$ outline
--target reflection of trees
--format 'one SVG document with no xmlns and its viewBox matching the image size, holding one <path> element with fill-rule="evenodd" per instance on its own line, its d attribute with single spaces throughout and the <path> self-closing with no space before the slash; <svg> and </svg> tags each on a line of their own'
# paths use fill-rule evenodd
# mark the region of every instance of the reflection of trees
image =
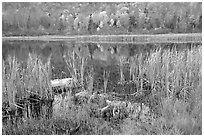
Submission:
<svg viewBox="0 0 204 137">
<path fill-rule="evenodd" d="M 106 65 L 111 65 L 114 61 L 115 57 L 114 59 L 114 54 L 113 47 L 107 44 L 99 44 L 97 45 L 98 47 L 97 51 L 96 49 L 93 55 L 93 59 L 97 60 L 101 61 L 100 60 L 105 62 Z"/>
<path fill-rule="evenodd" d="M 93 59 L 93 55 L 94 53 L 98 48 L 96 43 L 88 43 L 89 55 L 90 53 L 91 59 Z"/>
<path fill-rule="evenodd" d="M 47 45 L 46 47 L 41 50 L 41 55 L 40 53 L 42 62 L 43 63 L 45 64 L 51 56 L 52 52 L 52 47 Z"/>
</svg>

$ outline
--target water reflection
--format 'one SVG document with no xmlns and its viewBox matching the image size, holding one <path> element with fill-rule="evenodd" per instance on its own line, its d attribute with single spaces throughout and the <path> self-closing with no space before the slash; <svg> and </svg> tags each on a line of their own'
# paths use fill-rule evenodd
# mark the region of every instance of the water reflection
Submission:
<svg viewBox="0 0 204 137">
<path fill-rule="evenodd" d="M 135 44 L 131 43 L 123 44 L 108 44 L 102 43 L 104 44 L 94 43 L 80 43 L 63 41 L 53 42 L 31 41 L 3 41 L 3 46 L 2 50 L 3 60 L 7 59 L 9 55 L 14 56 L 19 60 L 23 62 L 27 61 L 29 53 L 36 53 L 41 59 L 43 63 L 47 62 L 49 58 L 51 58 L 52 72 L 52 79 L 70 77 L 70 73 L 66 64 L 67 52 L 73 52 L 80 58 L 87 58 L 87 65 L 94 67 L 95 70 L 99 69 L 109 69 L 116 72 L 111 73 L 116 73 L 114 78 L 116 78 L 117 72 L 120 67 L 125 67 L 120 65 L 122 61 L 127 61 L 128 59 L 137 55 L 143 54 L 144 56 L 149 54 L 150 51 L 154 50 L 159 47 L 164 49 L 175 48 L 178 50 L 186 50 L 184 49 L 189 48 L 193 45 L 191 44 Z M 193 44 L 195 46 L 199 44 Z"/>
</svg>

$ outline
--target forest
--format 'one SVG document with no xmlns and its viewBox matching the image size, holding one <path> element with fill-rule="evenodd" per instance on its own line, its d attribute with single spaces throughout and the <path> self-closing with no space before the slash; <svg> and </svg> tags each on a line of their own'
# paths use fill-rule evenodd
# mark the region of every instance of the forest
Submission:
<svg viewBox="0 0 204 137">
<path fill-rule="evenodd" d="M 3 36 L 29 36 L 52 35 L 84 35 L 127 34 L 156 34 L 179 33 L 198 33 L 202 32 L 202 2 L 170 2 L 156 3 L 158 2 L 131 3 L 123 2 L 125 3 L 107 2 L 100 3 L 98 2 L 65 2 L 67 3 L 56 2 L 52 3 L 40 2 L 31 3 L 27 2 L 16 3 L 2 2 L 2 30 Z"/>
</svg>

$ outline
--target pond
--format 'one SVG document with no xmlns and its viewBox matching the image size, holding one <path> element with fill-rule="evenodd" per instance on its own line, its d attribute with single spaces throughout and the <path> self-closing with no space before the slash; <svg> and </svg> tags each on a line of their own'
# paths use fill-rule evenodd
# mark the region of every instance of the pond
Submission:
<svg viewBox="0 0 204 137">
<path fill-rule="evenodd" d="M 51 119 L 60 118 L 64 116 L 77 123 L 75 119 L 79 118 L 79 123 L 83 122 L 84 118 L 91 121 L 95 119 L 105 121 L 116 125 L 123 126 L 123 120 L 139 121 L 147 123 L 151 123 L 158 120 L 161 116 L 165 118 L 164 111 L 169 112 L 166 108 L 174 109 L 173 101 L 185 102 L 188 106 L 195 104 L 202 106 L 202 74 L 202 43 L 187 43 L 183 44 L 170 43 L 166 44 L 162 43 L 153 44 L 115 43 L 82 43 L 75 41 L 22 41 L 18 40 L 8 41 L 3 41 L 2 55 L 3 53 L 2 74 L 2 119 L 4 124 L 11 122 L 11 124 L 21 122 L 24 118 L 45 119 Z M 70 86 L 60 86 L 54 87 L 52 84 L 55 79 L 71 78 Z M 184 107 L 179 105 L 176 110 Z M 57 126 L 54 133 L 58 134 Z M 169 98 L 173 98 L 171 103 L 169 103 Z M 196 103 L 191 101 L 200 101 L 201 103 Z M 156 119 L 152 119 L 154 115 Z M 202 112 L 198 111 L 199 115 Z"/>
<path fill-rule="evenodd" d="M 6 61 L 9 56 L 15 56 L 19 62 L 26 64 L 28 57 L 30 53 L 35 53 L 41 60 L 45 64 L 50 59 L 52 71 L 52 75 L 51 79 L 61 79 L 65 78 L 72 77 L 68 63 L 74 54 L 74 58 L 84 59 L 85 63 L 84 67 L 87 71 L 91 69 L 89 68 L 93 68 L 94 76 L 94 85 L 97 89 L 101 89 L 104 85 L 104 76 L 105 72 L 109 72 L 108 78 L 109 80 L 109 86 L 107 87 L 113 86 L 121 80 L 121 72 L 120 74 L 121 66 L 121 62 L 122 64 L 124 77 L 123 78 L 124 81 L 129 81 L 131 76 L 129 75 L 130 71 L 130 65 L 127 65 L 131 58 L 138 58 L 141 56 L 144 61 L 152 53 L 159 50 L 159 49 L 163 51 L 168 50 L 184 51 L 191 48 L 199 45 L 199 43 L 189 43 L 177 44 L 173 43 L 159 44 L 142 44 L 126 43 L 122 44 L 106 43 L 79 43 L 75 41 L 29 41 L 12 41 L 6 40 L 8 41 L 3 41 L 3 46 L 2 50 L 3 60 Z M 80 67 L 78 63 L 82 63 L 75 60 L 76 66 Z M 86 76 L 86 71 L 84 72 Z"/>
</svg>

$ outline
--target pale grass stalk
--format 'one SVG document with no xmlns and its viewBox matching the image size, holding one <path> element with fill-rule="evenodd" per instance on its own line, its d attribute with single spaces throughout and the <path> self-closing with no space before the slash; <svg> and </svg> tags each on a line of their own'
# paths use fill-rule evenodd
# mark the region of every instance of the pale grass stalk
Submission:
<svg viewBox="0 0 204 137">
<path fill-rule="evenodd" d="M 110 71 L 108 71 L 104 70 L 103 76 L 104 80 L 104 90 L 106 94 L 107 92 L 107 86 L 110 73 Z"/>
<path fill-rule="evenodd" d="M 85 69 L 87 62 L 87 57 L 74 56 L 76 55 L 74 51 L 72 53 L 68 52 L 67 51 L 66 58 L 66 63 L 68 67 L 68 69 L 70 73 L 71 74 L 73 79 L 74 79 L 75 83 L 79 80 L 82 87 L 83 89 L 84 87 L 84 75 Z M 79 70 L 79 75 L 77 73 Z M 79 76 L 79 78 L 77 77 Z"/>
<path fill-rule="evenodd" d="M 68 51 L 66 55 L 65 61 L 67 65 L 67 67 L 69 71 L 69 72 L 71 75 L 71 76 L 74 80 L 75 82 L 79 81 L 77 79 L 77 68 L 76 64 L 78 60 L 77 59 L 75 56 L 75 52 L 74 51 L 70 52 Z"/>
<path fill-rule="evenodd" d="M 122 56 L 118 57 L 121 59 L 119 59 L 120 73 L 120 82 L 123 83 L 124 81 L 123 67 L 124 61 L 124 57 Z"/>
<path fill-rule="evenodd" d="M 19 107 L 16 103 L 16 100 L 17 94 L 19 99 L 24 98 L 22 97 L 27 97 L 31 94 L 36 94 L 41 96 L 39 97 L 44 97 L 48 98 L 52 97 L 52 94 L 50 82 L 51 75 L 50 62 L 46 63 L 45 65 L 42 63 L 40 59 L 37 55 L 29 54 L 29 57 L 27 61 L 27 68 L 21 68 L 20 65 L 20 61 L 19 63 L 15 57 L 13 57 L 9 56 L 7 62 L 8 60 L 8 66 L 3 60 L 3 84 L 4 90 L 2 91 L 7 93 L 7 96 L 11 109 L 16 109 L 14 108 Z M 32 111 L 29 109 L 28 107 L 28 111 Z M 20 69 L 24 69 L 25 70 L 20 70 Z"/>
<path fill-rule="evenodd" d="M 75 53 L 76 52 L 72 51 L 72 55 L 73 63 L 73 76 L 72 79 L 73 77 L 76 81 L 77 77 L 77 71 L 75 63 Z"/>
<path fill-rule="evenodd" d="M 50 59 L 48 59 L 48 62 L 44 64 L 42 62 L 39 57 L 35 54 L 29 54 L 29 57 L 27 65 L 27 73 L 26 78 L 28 81 L 27 86 L 28 84 L 28 90 L 30 91 L 34 90 L 34 94 L 40 95 L 40 97 L 43 97 L 48 98 L 52 96 L 51 87 L 50 83 L 51 77 Z"/>
<path fill-rule="evenodd" d="M 6 95 L 7 93 L 6 83 L 7 85 L 6 72 L 5 62 L 6 61 L 2 60 L 2 100 L 3 102 L 9 99 L 7 97 Z M 5 96 L 4 97 L 4 95 L 5 95 Z"/>
<path fill-rule="evenodd" d="M 50 96 L 53 97 L 52 87 L 50 82 L 51 80 L 52 73 L 51 68 L 51 56 L 50 56 L 47 63 L 45 64 L 45 68 L 46 72 L 45 70 L 46 75 L 45 79 L 47 80 L 45 80 L 47 87 L 47 88 L 49 92 L 49 93 L 48 96 L 49 94 L 48 98 L 50 98 Z"/>
<path fill-rule="evenodd" d="M 81 60 L 80 74 L 81 76 L 81 84 L 84 89 L 84 74 L 85 66 L 84 68 L 85 64 L 85 58 L 82 57 Z"/>
<path fill-rule="evenodd" d="M 160 64 L 161 54 L 160 56 L 161 52 L 161 49 L 157 51 L 150 54 L 150 56 L 147 60 L 147 67 L 144 67 L 147 69 L 147 73 L 149 76 L 151 84 L 152 83 L 156 83 L 158 81 L 161 71 L 160 73 L 161 62 Z"/>
<path fill-rule="evenodd" d="M 81 60 L 80 72 L 81 76 L 81 85 L 83 89 L 84 87 L 84 74 L 87 61 L 87 58 L 82 57 L 80 60 Z"/>
<path fill-rule="evenodd" d="M 179 68 L 181 60 L 178 53 L 177 52 L 174 52 L 173 56 L 174 55 L 171 60 L 171 64 L 173 68 L 171 69 L 173 69 L 171 77 L 173 87 L 173 91 L 175 91 L 178 86 L 179 88 L 179 79 L 178 79 L 180 72 L 180 68 Z"/>
<path fill-rule="evenodd" d="M 37 66 L 38 64 L 38 74 L 39 84 L 38 82 L 39 86 L 40 90 L 39 88 L 40 92 L 40 97 L 44 96 L 43 95 L 42 91 L 43 89 L 42 88 L 42 84 L 43 80 L 42 82 L 43 77 L 42 79 L 43 75 L 43 74 L 41 70 L 42 70 L 42 66 L 41 68 L 42 65 L 40 61 L 39 60 Z"/>
<path fill-rule="evenodd" d="M 130 71 L 129 69 L 130 75 L 129 73 L 130 77 L 131 82 L 134 78 L 134 74 L 133 72 L 134 70 L 134 66 L 132 65 L 133 63 L 133 59 L 131 57 L 129 63 L 130 67 Z"/>
<path fill-rule="evenodd" d="M 129 63 L 130 67 L 130 79 L 131 81 L 135 81 L 136 79 L 137 65 L 137 55 L 133 56 L 135 57 L 130 57 Z"/>
<path fill-rule="evenodd" d="M 9 103 L 12 108 L 15 108 L 15 97 L 17 93 L 16 87 L 15 80 L 17 80 L 17 74 L 19 66 L 17 61 L 15 57 L 11 58 L 9 58 L 9 64 L 11 71 L 10 77 L 9 78 L 9 82 L 7 86 L 9 90 L 8 89 L 8 93 Z"/>
<path fill-rule="evenodd" d="M 140 89 L 138 89 L 142 91 L 143 89 L 143 65 L 142 61 L 143 57 L 141 53 L 138 58 L 138 70 L 139 72 L 138 77 L 139 75 Z"/>
<path fill-rule="evenodd" d="M 169 52 L 171 51 L 167 50 L 169 51 L 165 51 L 163 55 L 163 61 L 164 65 L 163 69 L 164 73 L 165 89 L 167 97 L 170 98 L 169 92 L 170 94 L 169 89 L 169 79 L 168 81 L 169 75 Z"/>
<path fill-rule="evenodd" d="M 94 77 L 93 66 L 90 71 L 89 73 L 88 71 L 88 81 L 87 79 L 88 86 L 88 90 L 92 95 L 93 91 Z"/>
</svg>

